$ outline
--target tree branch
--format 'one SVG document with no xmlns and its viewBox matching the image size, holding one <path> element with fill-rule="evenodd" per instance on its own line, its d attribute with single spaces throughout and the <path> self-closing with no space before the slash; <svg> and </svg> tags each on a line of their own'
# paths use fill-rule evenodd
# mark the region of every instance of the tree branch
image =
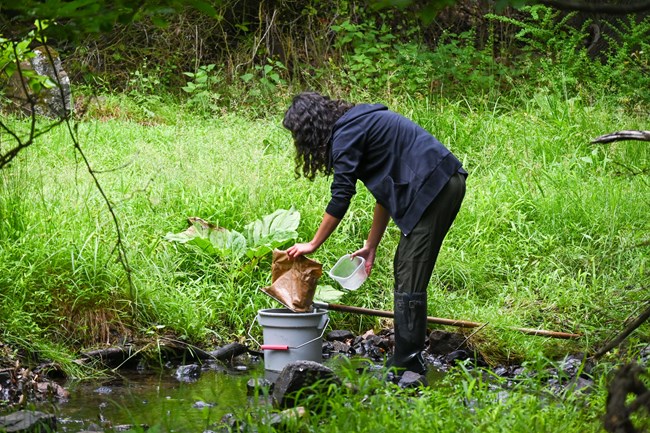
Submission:
<svg viewBox="0 0 650 433">
<path fill-rule="evenodd" d="M 594 356 L 594 359 L 598 359 L 608 352 L 622 343 L 629 335 L 646 321 L 650 318 L 650 302 L 648 302 L 647 307 L 643 312 L 620 333 L 613 339 L 599 350 Z"/>
<path fill-rule="evenodd" d="M 623 15 L 642 12 L 646 11 L 650 11 L 650 1 L 640 1 L 633 3 L 606 4 L 584 1 L 562 0 L 538 0 L 537 3 L 552 7 L 561 10 L 577 11 L 595 13 L 602 13 Z"/>
<path fill-rule="evenodd" d="M 638 141 L 650 141 L 650 131 L 636 130 L 624 130 L 600 136 L 591 141 L 592 144 L 604 144 L 613 142 L 618 141 L 633 140 Z"/>
</svg>

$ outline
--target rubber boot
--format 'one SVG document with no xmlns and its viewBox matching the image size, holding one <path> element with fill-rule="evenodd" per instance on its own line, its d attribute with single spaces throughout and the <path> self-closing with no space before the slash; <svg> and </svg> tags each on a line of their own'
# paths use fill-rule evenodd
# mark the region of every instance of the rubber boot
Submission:
<svg viewBox="0 0 650 433">
<path fill-rule="evenodd" d="M 398 369 L 398 374 L 406 370 L 425 375 L 427 368 L 421 354 L 424 348 L 426 336 L 427 314 L 427 292 L 410 294 L 406 293 L 394 293 L 394 330 L 395 344 L 393 356 L 387 361 L 387 367 Z"/>
</svg>

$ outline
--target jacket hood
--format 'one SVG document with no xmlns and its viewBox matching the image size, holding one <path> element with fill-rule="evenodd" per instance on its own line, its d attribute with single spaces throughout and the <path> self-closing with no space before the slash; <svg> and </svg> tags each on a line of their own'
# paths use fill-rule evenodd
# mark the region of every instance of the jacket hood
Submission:
<svg viewBox="0 0 650 433">
<path fill-rule="evenodd" d="M 334 130 L 335 129 L 350 122 L 354 121 L 359 118 L 370 113 L 378 111 L 389 110 L 386 106 L 382 104 L 358 104 L 353 107 L 349 110 L 342 116 L 338 119 L 334 126 Z"/>
</svg>

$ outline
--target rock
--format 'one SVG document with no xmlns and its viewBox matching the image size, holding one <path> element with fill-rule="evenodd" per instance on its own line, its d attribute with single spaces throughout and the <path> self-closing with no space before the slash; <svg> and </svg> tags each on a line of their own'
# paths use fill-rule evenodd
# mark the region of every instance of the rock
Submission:
<svg viewBox="0 0 650 433">
<path fill-rule="evenodd" d="M 94 390 L 95 393 L 102 394 L 109 394 L 113 391 L 111 387 L 105 386 L 100 386 Z"/>
<path fill-rule="evenodd" d="M 459 361 L 467 360 L 467 359 L 471 358 L 471 354 L 468 351 L 464 350 L 457 350 L 452 352 L 445 356 L 445 361 L 450 364 L 453 364 Z"/>
<path fill-rule="evenodd" d="M 415 372 L 409 371 L 405 371 L 401 376 L 399 380 L 398 385 L 402 388 L 411 388 L 423 386 L 428 386 L 428 382 L 425 375 L 420 374 Z"/>
<path fill-rule="evenodd" d="M 100 426 L 94 423 L 91 423 L 86 429 L 79 433 L 83 433 L 94 432 L 92 433 L 102 432 L 104 431 Z"/>
<path fill-rule="evenodd" d="M 145 431 L 149 429 L 149 426 L 146 424 L 135 425 L 129 424 L 125 424 L 123 425 L 117 425 L 112 427 L 110 431 L 117 432 L 127 432 L 136 429 Z"/>
<path fill-rule="evenodd" d="M 61 118 L 71 113 L 73 107 L 71 94 L 69 77 L 63 69 L 59 55 L 52 47 L 40 46 L 33 49 L 34 57 L 27 61 L 21 62 L 20 66 L 23 73 L 22 77 L 17 71 L 11 76 L 7 85 L 6 96 L 10 98 L 20 110 L 31 115 L 32 113 L 52 118 Z M 38 76 L 48 77 L 55 85 L 50 88 L 43 87 L 36 92 L 24 84 L 29 80 L 24 76 L 33 70 Z M 25 90 L 26 86 L 29 90 L 26 94 Z"/>
<path fill-rule="evenodd" d="M 288 421 L 303 418 L 308 414 L 307 410 L 301 406 L 297 406 L 299 407 L 290 408 L 278 413 L 273 413 L 264 421 L 264 425 L 277 429 L 282 428 Z"/>
<path fill-rule="evenodd" d="M 341 341 L 335 340 L 336 341 L 332 341 L 331 351 L 334 353 L 341 354 L 347 354 L 351 351 L 349 350 L 351 349 L 349 345 Z"/>
<path fill-rule="evenodd" d="M 308 395 L 312 395 L 324 389 L 331 384 L 341 385 L 341 381 L 334 373 L 331 369 L 313 361 L 296 361 L 286 365 L 278 377 L 275 383 L 272 396 L 273 405 L 277 408 L 284 409 L 298 406 L 299 399 Z M 314 387 L 318 381 L 319 386 L 315 389 Z M 301 391 L 297 397 L 298 391 Z"/>
<path fill-rule="evenodd" d="M 230 413 L 226 413 L 221 419 L 220 422 L 225 428 L 224 432 L 232 433 L 237 432 L 243 432 L 248 431 L 248 427 L 246 423 L 236 418 L 234 414 Z"/>
<path fill-rule="evenodd" d="M 55 415 L 47 414 L 42 412 L 34 411 L 21 410 L 8 415 L 0 417 L 0 431 L 8 433 L 39 433 L 43 432 L 56 431 L 57 425 L 57 421 Z"/>
<path fill-rule="evenodd" d="M 67 400 L 69 397 L 69 392 L 55 382 L 49 381 L 38 382 L 36 386 L 38 391 L 44 396 L 53 397 L 60 400 Z"/>
<path fill-rule="evenodd" d="M 192 406 L 193 408 L 198 409 L 210 408 L 215 406 L 215 404 L 213 403 L 209 403 L 199 400 L 200 401 L 196 401 Z"/>
<path fill-rule="evenodd" d="M 201 367 L 196 364 L 189 364 L 191 365 L 186 365 L 178 367 L 175 373 L 174 377 L 178 380 L 184 382 L 192 382 L 197 380 L 200 375 L 201 371 Z"/>
<path fill-rule="evenodd" d="M 589 373 L 591 370 L 591 366 L 589 362 L 587 362 L 586 357 L 582 354 L 575 355 L 569 355 L 564 358 L 560 363 L 560 367 L 563 372 L 570 377 L 574 377 L 580 373 Z"/>
<path fill-rule="evenodd" d="M 437 330 L 435 330 L 430 333 L 428 341 L 428 352 L 435 355 L 446 355 L 458 350 L 467 350 L 466 339 L 462 334 L 457 333 L 453 333 Z"/>
<path fill-rule="evenodd" d="M 343 341 L 350 340 L 354 338 L 354 334 L 350 331 L 346 330 L 331 330 L 326 336 L 326 340 L 329 341 Z"/>
<path fill-rule="evenodd" d="M 248 389 L 247 395 L 251 396 L 255 394 L 259 389 L 267 389 L 271 392 L 275 383 L 265 378 L 250 378 L 247 383 L 247 391 Z"/>
</svg>

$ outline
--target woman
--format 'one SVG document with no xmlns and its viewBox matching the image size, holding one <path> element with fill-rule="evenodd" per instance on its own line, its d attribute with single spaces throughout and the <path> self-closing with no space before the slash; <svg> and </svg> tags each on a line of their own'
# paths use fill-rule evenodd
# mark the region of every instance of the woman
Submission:
<svg viewBox="0 0 650 433">
<path fill-rule="evenodd" d="M 333 175 L 330 200 L 321 223 L 312 240 L 306 243 L 297 243 L 286 250 L 290 258 L 313 253 L 328 239 L 344 216 L 355 193 L 357 180 L 362 181 L 376 200 L 371 228 L 364 246 L 352 254 L 366 259 L 366 271 L 370 274 L 374 263 L 377 247 L 391 217 L 402 233 L 394 259 L 394 304 L 395 350 L 387 365 L 402 370 L 426 373 L 426 367 L 421 354 L 426 340 L 427 288 L 442 242 L 458 212 L 464 197 L 466 172 L 458 159 L 433 136 L 415 123 L 379 104 L 354 104 L 341 100 L 334 100 L 314 92 L 305 92 L 296 96 L 284 117 L 283 126 L 292 132 L 296 150 L 296 173 L 313 180 L 317 174 Z"/>
</svg>

